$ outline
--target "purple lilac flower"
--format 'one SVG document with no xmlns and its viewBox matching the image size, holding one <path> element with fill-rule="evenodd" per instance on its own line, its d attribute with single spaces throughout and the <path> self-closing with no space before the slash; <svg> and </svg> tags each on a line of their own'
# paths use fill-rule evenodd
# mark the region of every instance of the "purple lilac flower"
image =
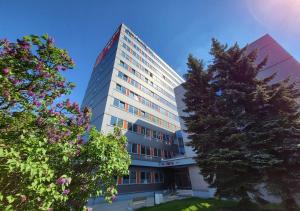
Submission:
<svg viewBox="0 0 300 211">
<path fill-rule="evenodd" d="M 67 183 L 67 182 L 66 178 L 64 178 L 60 177 L 60 178 L 56 180 L 56 183 L 60 185 L 62 185 L 66 183 Z"/>
<path fill-rule="evenodd" d="M 41 105 L 41 102 L 38 101 L 34 101 L 34 105 L 38 107 L 42 106 Z"/>
<path fill-rule="evenodd" d="M 111 198 L 112 201 L 115 201 L 117 197 L 114 195 L 112 195 Z"/>
<path fill-rule="evenodd" d="M 4 75 L 8 75 L 9 73 L 9 69 L 8 68 L 4 68 L 2 71 Z"/>
<path fill-rule="evenodd" d="M 64 195 L 68 195 L 70 191 L 69 189 L 65 189 L 62 194 Z"/>
</svg>

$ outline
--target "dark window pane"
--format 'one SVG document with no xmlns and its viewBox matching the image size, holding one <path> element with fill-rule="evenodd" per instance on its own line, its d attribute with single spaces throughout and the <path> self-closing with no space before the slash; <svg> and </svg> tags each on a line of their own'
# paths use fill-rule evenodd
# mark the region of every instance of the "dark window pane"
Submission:
<svg viewBox="0 0 300 211">
<path fill-rule="evenodd" d="M 145 146 L 141 146 L 141 154 L 144 155 L 145 155 L 146 151 Z"/>
<path fill-rule="evenodd" d="M 112 125 L 116 125 L 117 119 L 117 118 L 113 116 L 112 115 L 110 124 Z"/>
<path fill-rule="evenodd" d="M 123 175 L 123 184 L 129 184 L 129 175 L 125 175 L 124 177 Z"/>
<path fill-rule="evenodd" d="M 132 153 L 137 153 L 137 144 L 134 144 L 133 142 L 132 147 Z"/>
<path fill-rule="evenodd" d="M 148 146 L 146 149 L 146 153 L 149 157 L 150 155 L 150 148 Z"/>
<path fill-rule="evenodd" d="M 137 134 L 137 125 L 135 124 L 133 124 L 133 132 L 136 132 Z"/>
<path fill-rule="evenodd" d="M 117 125 L 119 125 L 117 126 L 122 128 L 123 126 L 123 120 L 122 119 L 118 119 Z"/>
<path fill-rule="evenodd" d="M 130 171 L 130 184 L 135 184 L 136 182 L 136 171 L 132 171 L 134 170 Z"/>
<path fill-rule="evenodd" d="M 132 131 L 133 127 L 132 128 L 132 123 L 130 122 L 128 122 L 127 125 L 128 128 L 126 128 L 130 131 Z"/>
<path fill-rule="evenodd" d="M 115 98 L 113 104 L 115 106 L 119 107 L 119 100 Z"/>
</svg>

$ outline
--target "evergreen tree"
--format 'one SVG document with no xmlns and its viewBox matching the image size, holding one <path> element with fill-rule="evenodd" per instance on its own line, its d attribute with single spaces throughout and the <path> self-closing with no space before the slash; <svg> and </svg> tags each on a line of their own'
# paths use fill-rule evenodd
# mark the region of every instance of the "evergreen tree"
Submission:
<svg viewBox="0 0 300 211">
<path fill-rule="evenodd" d="M 299 188 L 300 156 L 300 137 L 299 106 L 297 102 L 300 92 L 289 79 L 275 83 L 270 83 L 276 74 L 263 79 L 256 77 L 263 69 L 267 59 L 256 65 L 257 51 L 247 52 L 247 47 L 241 48 L 236 44 L 230 47 L 221 44 L 214 39 L 212 43 L 211 54 L 213 58 L 212 63 L 206 67 L 203 63 L 192 56 L 188 57 L 188 71 L 185 76 L 186 81 L 183 85 L 186 91 L 184 100 L 188 117 L 183 117 L 191 140 L 190 144 L 197 153 L 197 161 L 206 180 L 211 186 L 217 189 L 216 196 L 240 199 L 241 205 L 249 205 L 251 200 L 259 201 L 261 197 L 258 186 L 263 184 L 269 190 L 280 194 L 287 209 L 292 210 L 297 209 L 293 194 Z"/>
</svg>

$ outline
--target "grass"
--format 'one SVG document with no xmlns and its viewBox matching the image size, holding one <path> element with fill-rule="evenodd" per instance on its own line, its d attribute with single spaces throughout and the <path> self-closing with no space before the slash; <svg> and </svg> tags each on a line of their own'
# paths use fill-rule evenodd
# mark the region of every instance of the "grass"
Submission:
<svg viewBox="0 0 300 211">
<path fill-rule="evenodd" d="M 236 201 L 225 200 L 211 199 L 204 199 L 194 197 L 180 200 L 176 200 L 165 203 L 151 207 L 146 207 L 138 209 L 138 211 L 230 211 L 237 210 L 237 208 L 238 202 Z M 263 206 L 260 206 L 260 210 L 269 211 L 282 211 L 283 207 L 277 204 L 267 204 Z"/>
<path fill-rule="evenodd" d="M 191 198 L 183 199 L 181 200 L 177 200 L 165 203 L 152 207 L 147 207 L 139 209 L 139 211 L 199 211 L 203 211 L 230 210 L 235 207 L 236 207 L 237 203 L 237 202 L 232 201 L 228 201 L 213 199 L 202 199 L 193 197 Z"/>
</svg>

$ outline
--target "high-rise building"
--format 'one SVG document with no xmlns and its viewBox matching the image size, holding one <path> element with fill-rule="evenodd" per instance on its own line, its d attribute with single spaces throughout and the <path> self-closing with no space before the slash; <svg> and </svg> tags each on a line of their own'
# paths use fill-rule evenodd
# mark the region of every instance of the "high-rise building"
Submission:
<svg viewBox="0 0 300 211">
<path fill-rule="evenodd" d="M 118 187 L 120 193 L 126 193 L 158 190 L 167 188 L 175 184 L 175 178 L 181 182 L 177 182 L 177 186 L 190 187 L 190 184 L 186 168 L 172 168 L 175 163 L 171 161 L 182 153 L 183 149 L 179 147 L 181 139 L 176 135 L 176 131 L 180 131 L 180 126 L 175 97 L 174 88 L 179 85 L 184 81 L 179 75 L 125 25 L 121 24 L 110 40 L 100 54 L 95 63 L 81 107 L 89 106 L 92 110 L 92 116 L 91 123 L 105 134 L 112 132 L 115 125 L 120 127 L 128 140 L 128 151 L 131 155 L 132 161 L 130 168 L 130 175 L 122 178 L 117 178 Z"/>
</svg>

